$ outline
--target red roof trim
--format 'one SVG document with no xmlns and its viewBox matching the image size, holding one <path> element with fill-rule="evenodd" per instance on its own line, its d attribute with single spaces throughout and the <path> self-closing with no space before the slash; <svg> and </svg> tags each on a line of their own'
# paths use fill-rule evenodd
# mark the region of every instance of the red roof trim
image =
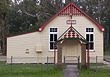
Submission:
<svg viewBox="0 0 110 77">
<path fill-rule="evenodd" d="M 80 10 L 78 10 L 71 2 L 66 8 L 61 11 L 58 15 L 70 15 L 70 14 L 78 16 L 82 16 L 83 15 Z"/>
<path fill-rule="evenodd" d="M 99 29 L 100 30 L 103 32 L 103 28 L 104 29 L 101 24 L 100 24 L 97 22 L 92 18 L 83 11 L 77 6 L 73 3 L 72 4 L 80 11 L 90 20 L 95 24 L 96 24 L 96 25 Z"/>
<path fill-rule="evenodd" d="M 77 6 L 72 2 L 69 4 L 56 14 L 47 22 L 40 27 L 42 32 L 43 30 L 46 26 L 48 23 L 49 23 L 60 14 L 61 14 L 63 10 L 64 12 L 67 7 L 68 9 L 68 7 L 73 5 L 73 6 L 85 16 L 95 24 L 96 24 L 96 25 L 99 29 L 100 31 L 104 32 L 104 28 L 97 22 L 94 20 L 88 15 Z M 68 15 L 70 14 L 65 14 Z"/>
<path fill-rule="evenodd" d="M 24 35 L 23 34 L 29 34 L 29 33 L 33 33 L 33 32 L 40 32 L 43 31 L 44 28 L 47 26 L 48 23 L 50 23 L 52 20 L 55 19 L 56 17 L 59 16 L 61 13 L 63 13 L 68 7 L 70 8 L 70 7 L 75 7 L 79 12 L 78 13 L 82 13 L 80 14 L 82 16 L 83 15 L 85 16 L 95 24 L 96 24 L 96 26 L 99 28 L 100 31 L 104 32 L 105 30 L 104 30 L 103 26 L 100 25 L 99 23 L 92 19 L 89 15 L 86 14 L 85 12 L 81 10 L 78 6 L 76 6 L 72 1 L 70 4 L 67 5 L 66 7 L 65 7 L 52 17 L 47 22 L 42 25 L 41 25 L 41 27 L 39 28 L 39 31 L 27 32 L 27 33 L 19 34 L 14 36 Z M 70 15 L 70 12 L 67 12 L 67 14 L 64 15 Z M 7 37 L 13 37 L 13 36 L 7 36 Z M 71 10 L 73 12 L 73 9 Z M 69 6 L 71 6 L 69 7 Z"/>
<path fill-rule="evenodd" d="M 69 6 L 70 6 L 71 3 L 65 7 L 52 17 L 49 19 L 51 20 L 49 20 L 40 27 L 41 29 L 41 31 L 45 28 L 47 24 L 51 22 L 52 20 L 58 16 L 58 14 L 59 14 Z"/>
<path fill-rule="evenodd" d="M 54 15 L 54 16 L 49 19 L 51 20 L 48 20 L 45 24 L 41 25 L 42 26 L 38 29 L 41 29 L 40 32 L 45 28 L 48 23 L 49 23 L 59 15 L 57 14 Z"/>
</svg>

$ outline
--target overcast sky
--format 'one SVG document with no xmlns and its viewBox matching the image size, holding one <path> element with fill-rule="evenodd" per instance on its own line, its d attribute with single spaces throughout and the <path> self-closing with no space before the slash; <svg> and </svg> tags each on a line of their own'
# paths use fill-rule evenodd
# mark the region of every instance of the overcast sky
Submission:
<svg viewBox="0 0 110 77">
<path fill-rule="evenodd" d="M 19 3 L 23 1 L 24 0 L 19 0 L 18 4 Z M 15 2 L 15 0 L 11 0 L 14 2 Z"/>
<path fill-rule="evenodd" d="M 62 0 L 63 3 L 65 3 L 65 0 Z M 20 0 L 19 2 L 23 1 L 24 0 Z M 12 0 L 13 2 L 15 1 L 13 0 Z"/>
</svg>

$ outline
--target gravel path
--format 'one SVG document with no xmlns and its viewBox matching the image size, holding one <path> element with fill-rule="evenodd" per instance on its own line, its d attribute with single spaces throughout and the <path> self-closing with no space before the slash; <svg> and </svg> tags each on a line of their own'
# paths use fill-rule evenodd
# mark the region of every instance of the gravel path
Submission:
<svg viewBox="0 0 110 77">
<path fill-rule="evenodd" d="M 77 66 L 75 65 L 67 65 L 66 69 L 64 71 L 64 77 L 78 77 L 79 76 L 79 72 Z"/>
</svg>

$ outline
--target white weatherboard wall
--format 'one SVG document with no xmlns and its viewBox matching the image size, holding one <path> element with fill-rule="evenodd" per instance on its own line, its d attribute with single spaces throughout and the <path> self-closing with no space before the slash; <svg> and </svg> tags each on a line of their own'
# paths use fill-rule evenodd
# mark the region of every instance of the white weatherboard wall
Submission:
<svg viewBox="0 0 110 77">
<path fill-rule="evenodd" d="M 21 35 L 16 36 L 7 38 L 7 63 L 8 62 L 9 64 L 10 60 L 11 59 L 8 59 L 9 58 L 11 58 L 11 56 L 20 58 L 23 58 L 22 61 L 21 59 L 16 59 L 12 62 L 17 63 L 45 63 L 47 62 L 46 58 L 47 56 L 50 57 L 54 57 L 54 52 L 49 50 L 49 29 L 53 27 L 59 28 L 58 29 L 58 37 L 70 27 L 70 25 L 66 24 L 66 21 L 71 18 L 68 16 L 59 16 L 57 17 L 48 24 L 46 25 L 45 29 L 41 32 L 35 32 L 27 34 Z M 87 28 L 91 27 L 94 28 L 94 32 L 95 38 L 94 36 L 95 44 L 95 50 L 92 52 L 90 52 L 90 57 L 101 56 L 100 60 L 98 61 L 103 62 L 103 32 L 100 31 L 96 25 L 85 17 L 83 16 L 73 16 L 73 19 L 76 20 L 76 24 L 72 26 L 78 31 L 85 37 L 86 29 Z M 42 57 L 42 59 L 36 60 L 39 59 L 35 57 Z M 22 57 L 30 57 L 29 59 L 25 59 L 25 58 Z M 41 53 L 37 53 L 36 51 L 42 51 Z M 25 53 L 28 51 L 30 53 Z M 92 62 L 94 61 L 95 63 L 95 58 Z M 74 51 L 73 54 L 75 54 Z M 77 56 L 79 56 L 78 54 Z"/>
<path fill-rule="evenodd" d="M 10 62 L 10 60 L 8 60 L 12 57 L 10 56 L 13 56 L 13 62 L 24 63 L 29 63 L 27 62 L 32 63 L 36 63 L 37 62 L 36 57 L 38 57 L 36 51 L 37 49 L 36 48 L 42 47 L 40 41 L 41 43 L 40 34 L 39 32 L 33 32 L 35 33 L 31 33 L 23 35 L 13 37 L 9 37 L 7 40 L 7 47 L 8 45 L 7 50 L 7 54 L 8 62 Z M 26 53 L 27 52 L 29 53 Z"/>
</svg>

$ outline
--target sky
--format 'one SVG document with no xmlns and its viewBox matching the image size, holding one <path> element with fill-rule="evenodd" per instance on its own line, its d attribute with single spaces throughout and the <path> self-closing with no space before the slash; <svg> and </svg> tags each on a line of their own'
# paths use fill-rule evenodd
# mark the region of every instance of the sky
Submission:
<svg viewBox="0 0 110 77">
<path fill-rule="evenodd" d="M 65 3 L 65 0 L 62 0 L 63 3 Z"/>
<path fill-rule="evenodd" d="M 24 0 L 19 0 L 19 2 L 22 2 Z M 65 3 L 65 0 L 62 0 L 63 3 Z M 12 0 L 13 2 L 15 1 L 13 0 Z M 39 1 L 40 1 L 41 0 L 39 0 Z"/>
<path fill-rule="evenodd" d="M 19 0 L 18 4 L 23 1 L 24 0 Z M 11 1 L 15 2 L 15 0 L 13 0 Z"/>
</svg>

